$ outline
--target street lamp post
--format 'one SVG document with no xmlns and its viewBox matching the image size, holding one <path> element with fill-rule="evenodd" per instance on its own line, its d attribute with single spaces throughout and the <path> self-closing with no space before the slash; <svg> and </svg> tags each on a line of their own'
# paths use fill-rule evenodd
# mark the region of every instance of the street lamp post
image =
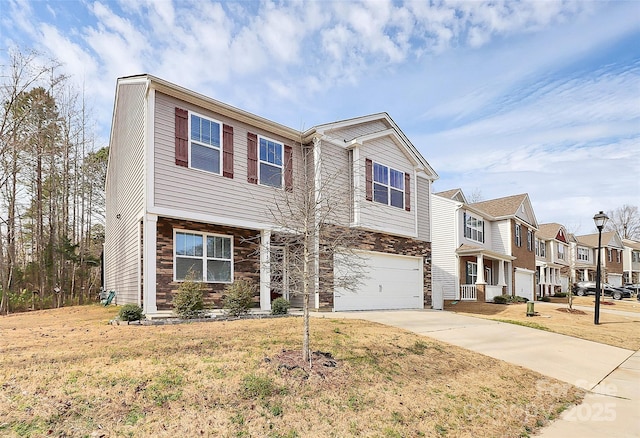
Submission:
<svg viewBox="0 0 640 438">
<path fill-rule="evenodd" d="M 593 217 L 594 221 L 599 233 L 598 242 L 597 264 L 596 271 L 596 296 L 594 318 L 594 324 L 599 325 L 599 313 L 601 290 L 601 237 L 602 231 L 609 217 L 601 211 Z"/>
</svg>

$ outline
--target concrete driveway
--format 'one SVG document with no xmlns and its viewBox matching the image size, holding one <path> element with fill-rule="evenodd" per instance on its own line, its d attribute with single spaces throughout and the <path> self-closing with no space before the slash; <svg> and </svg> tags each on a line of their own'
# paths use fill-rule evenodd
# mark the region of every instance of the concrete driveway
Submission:
<svg viewBox="0 0 640 438">
<path fill-rule="evenodd" d="M 564 412 L 561 418 L 542 430 L 539 436 L 551 438 L 580 437 L 584 438 L 617 437 L 640 437 L 640 353 L 576 338 L 516 325 L 460 315 L 444 311 L 422 310 L 396 311 L 339 312 L 330 314 L 314 314 L 318 317 L 362 319 L 401 328 L 521 366 L 590 391 L 582 404 Z"/>
</svg>

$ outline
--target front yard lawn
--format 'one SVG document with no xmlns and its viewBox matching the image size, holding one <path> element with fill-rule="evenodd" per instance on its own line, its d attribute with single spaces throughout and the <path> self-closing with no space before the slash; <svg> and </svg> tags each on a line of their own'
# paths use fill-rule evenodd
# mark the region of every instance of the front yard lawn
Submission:
<svg viewBox="0 0 640 438">
<path fill-rule="evenodd" d="M 399 329 L 362 321 L 313 318 L 312 323 L 312 349 L 327 352 L 312 371 L 283 365 L 281 359 L 300 347 L 302 320 L 296 317 L 275 319 L 208 322 L 161 326 L 107 326 L 118 309 L 95 306 L 84 306 L 0 317 L 0 436 L 115 436 L 328 437 L 366 436 L 387 437 L 431 436 L 528 436 L 583 396 L 582 390 L 519 367 Z"/>
</svg>

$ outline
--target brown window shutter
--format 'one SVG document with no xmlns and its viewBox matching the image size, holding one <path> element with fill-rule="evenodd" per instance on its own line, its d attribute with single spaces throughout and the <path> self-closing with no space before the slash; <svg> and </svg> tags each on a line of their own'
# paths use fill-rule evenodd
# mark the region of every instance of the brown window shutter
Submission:
<svg viewBox="0 0 640 438">
<path fill-rule="evenodd" d="M 233 163 L 234 155 L 233 132 L 233 127 L 225 124 L 223 126 L 223 176 L 229 178 L 233 178 L 234 170 L 234 161 Z"/>
<path fill-rule="evenodd" d="M 366 200 L 371 201 L 373 200 L 373 171 L 372 160 L 366 158 L 365 163 L 365 170 L 366 192 Z"/>
<path fill-rule="evenodd" d="M 293 192 L 293 156 L 292 147 L 284 144 L 284 178 L 285 190 L 289 192 Z"/>
<path fill-rule="evenodd" d="M 175 163 L 179 166 L 188 167 L 188 111 L 175 107 Z"/>
<path fill-rule="evenodd" d="M 407 211 L 411 211 L 410 201 L 411 197 L 410 184 L 411 178 L 409 173 L 405 173 L 404 177 L 405 177 L 405 210 Z"/>
<path fill-rule="evenodd" d="M 256 184 L 258 183 L 258 163 L 257 140 L 257 135 L 252 133 L 247 133 L 247 178 L 249 183 Z"/>
</svg>

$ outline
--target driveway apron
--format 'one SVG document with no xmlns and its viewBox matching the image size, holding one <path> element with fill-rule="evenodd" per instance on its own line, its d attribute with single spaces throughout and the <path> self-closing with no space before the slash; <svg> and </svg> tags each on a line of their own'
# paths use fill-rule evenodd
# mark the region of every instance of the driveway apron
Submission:
<svg viewBox="0 0 640 438">
<path fill-rule="evenodd" d="M 381 311 L 341 312 L 329 314 L 314 314 L 319 317 L 361 319 L 401 328 L 536 371 L 542 374 L 590 391 L 585 398 L 583 403 L 564 412 L 561 418 L 542 430 L 539 436 L 547 438 L 582 437 L 640 437 L 640 353 L 625 349 L 512 324 L 465 316 L 445 311 L 422 310 L 408 311 Z"/>
</svg>

